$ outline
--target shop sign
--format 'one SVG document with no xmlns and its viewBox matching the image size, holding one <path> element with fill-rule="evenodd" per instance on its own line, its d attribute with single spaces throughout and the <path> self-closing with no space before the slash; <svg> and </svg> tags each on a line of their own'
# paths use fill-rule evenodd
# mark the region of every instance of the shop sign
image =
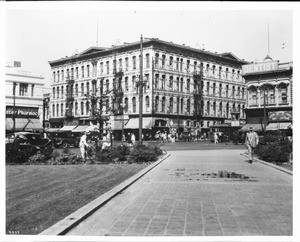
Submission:
<svg viewBox="0 0 300 242">
<path fill-rule="evenodd" d="M 268 113 L 268 117 L 269 121 L 292 121 L 292 111 L 269 111 Z"/>
<path fill-rule="evenodd" d="M 32 118 L 33 117 L 39 117 L 38 112 L 38 108 L 28 107 L 15 107 L 15 115 L 16 119 L 18 116 L 19 118 L 22 117 Z M 14 109 L 13 106 L 6 106 L 6 116 L 8 117 L 12 117 L 14 113 Z"/>
<path fill-rule="evenodd" d="M 252 64 L 244 65 L 242 66 L 242 70 L 243 74 L 246 74 L 259 72 L 263 72 L 277 70 L 278 68 L 278 62 L 276 61 L 273 61 L 269 62 L 265 62 Z"/>
</svg>

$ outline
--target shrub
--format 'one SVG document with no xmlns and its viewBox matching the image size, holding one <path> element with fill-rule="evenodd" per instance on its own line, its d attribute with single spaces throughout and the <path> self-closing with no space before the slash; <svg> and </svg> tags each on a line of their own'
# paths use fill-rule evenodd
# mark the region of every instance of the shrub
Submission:
<svg viewBox="0 0 300 242">
<path fill-rule="evenodd" d="M 155 161 L 157 160 L 158 156 L 154 151 L 154 149 L 149 146 L 136 144 L 138 145 L 136 145 L 134 146 L 126 160 L 130 163 L 139 163 Z"/>
<path fill-rule="evenodd" d="M 263 143 L 259 144 L 255 150 L 255 154 L 261 159 L 268 162 L 272 162 L 280 164 L 282 163 L 289 162 L 290 155 L 292 151 L 292 142 L 287 139 L 283 139 L 281 140 L 276 140 L 272 142 Z"/>
<path fill-rule="evenodd" d="M 6 149 L 6 163 L 11 164 L 20 164 L 25 163 L 28 161 L 29 157 L 35 154 L 36 153 L 36 149 L 34 146 L 30 145 L 20 145 L 20 146 L 16 148 L 17 147 L 7 146 Z"/>
<path fill-rule="evenodd" d="M 43 154 L 39 152 L 38 153 L 30 157 L 29 156 L 28 162 L 31 164 L 38 164 L 47 162 L 48 158 Z"/>
</svg>

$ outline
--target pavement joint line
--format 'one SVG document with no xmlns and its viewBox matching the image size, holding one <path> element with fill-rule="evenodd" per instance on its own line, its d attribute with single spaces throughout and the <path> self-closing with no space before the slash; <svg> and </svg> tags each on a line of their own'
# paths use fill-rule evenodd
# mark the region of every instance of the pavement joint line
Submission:
<svg viewBox="0 0 300 242">
<path fill-rule="evenodd" d="M 293 175 L 293 171 L 283 168 L 268 162 L 261 160 L 257 158 L 252 159 L 254 160 L 265 165 L 269 166 L 281 171 L 286 173 L 290 175 Z M 245 157 L 249 158 L 248 156 L 242 153 L 240 155 L 244 156 Z"/>
<path fill-rule="evenodd" d="M 157 161 L 153 163 L 115 187 L 102 195 L 92 201 L 66 217 L 42 232 L 38 235 L 64 235 L 83 221 L 95 212 L 112 199 L 118 195 L 138 180 L 157 166 L 169 157 L 171 155 L 167 153 Z"/>
</svg>

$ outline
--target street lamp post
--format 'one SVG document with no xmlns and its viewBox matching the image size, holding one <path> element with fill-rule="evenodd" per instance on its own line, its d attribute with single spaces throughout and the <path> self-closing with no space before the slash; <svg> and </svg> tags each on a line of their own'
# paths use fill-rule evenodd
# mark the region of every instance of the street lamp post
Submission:
<svg viewBox="0 0 300 242">
<path fill-rule="evenodd" d="M 141 146 L 143 141 L 142 138 L 142 126 L 143 122 L 142 118 L 143 106 L 143 38 L 141 34 L 140 43 L 140 70 L 139 87 L 139 142 Z"/>
<path fill-rule="evenodd" d="M 13 82 L 13 133 L 15 133 L 15 127 L 16 129 L 15 125 L 16 127 L 15 116 L 15 98 L 16 84 L 17 83 Z"/>
</svg>

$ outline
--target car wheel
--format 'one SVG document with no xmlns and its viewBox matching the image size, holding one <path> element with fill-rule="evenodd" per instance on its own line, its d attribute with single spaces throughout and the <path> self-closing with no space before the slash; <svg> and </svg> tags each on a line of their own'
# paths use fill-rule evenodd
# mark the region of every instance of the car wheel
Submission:
<svg viewBox="0 0 300 242">
<path fill-rule="evenodd" d="M 63 141 L 61 145 L 62 148 L 67 148 L 68 146 L 67 142 L 65 141 Z"/>
</svg>

